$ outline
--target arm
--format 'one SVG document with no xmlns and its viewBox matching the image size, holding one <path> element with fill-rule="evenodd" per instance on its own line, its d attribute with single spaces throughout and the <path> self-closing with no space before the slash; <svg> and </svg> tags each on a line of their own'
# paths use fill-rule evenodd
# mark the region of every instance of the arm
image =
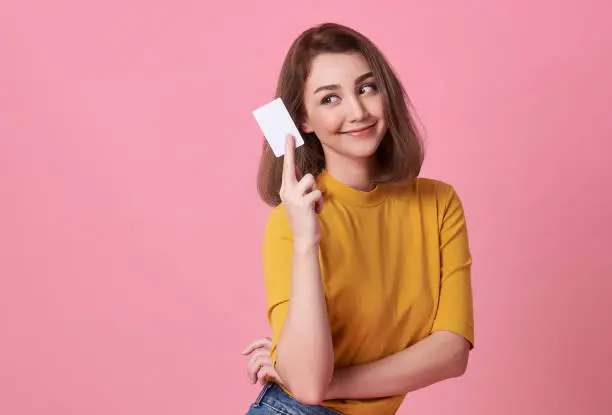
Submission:
<svg viewBox="0 0 612 415">
<path fill-rule="evenodd" d="M 319 244 L 321 232 L 318 217 L 323 200 L 321 192 L 317 188 L 315 179 L 310 173 L 297 180 L 294 157 L 295 145 L 293 138 L 288 138 L 284 158 L 280 195 L 283 208 L 276 211 L 276 222 L 272 222 L 266 232 L 264 243 L 264 271 L 268 295 L 270 320 L 273 328 L 273 339 L 272 360 L 278 373 L 297 400 L 307 404 L 316 404 L 321 402 L 332 378 L 334 359 L 333 347 L 319 262 Z"/>
<path fill-rule="evenodd" d="M 317 404 L 321 402 L 330 382 L 333 369 L 333 349 L 325 300 L 320 273 L 318 244 L 310 244 L 302 246 L 295 246 L 293 252 L 291 289 L 287 314 L 278 343 L 276 357 L 276 369 L 297 400 L 307 404 Z"/>
<path fill-rule="evenodd" d="M 461 336 L 454 333 L 441 331 L 434 333 L 410 347 L 400 352 L 377 361 L 369 363 L 336 370 L 325 399 L 361 399 L 385 397 L 407 393 L 450 378 L 461 376 L 466 369 L 470 347 L 468 342 Z"/>
<path fill-rule="evenodd" d="M 469 352 L 474 343 L 473 312 L 471 282 L 471 257 L 463 208 L 460 200 L 452 187 L 447 186 L 438 214 L 439 219 L 440 261 L 440 292 L 437 311 L 430 335 L 404 350 L 380 360 L 357 366 L 337 370 L 328 391 L 327 399 L 373 398 L 404 394 L 446 379 L 462 375 L 467 367 Z"/>
</svg>

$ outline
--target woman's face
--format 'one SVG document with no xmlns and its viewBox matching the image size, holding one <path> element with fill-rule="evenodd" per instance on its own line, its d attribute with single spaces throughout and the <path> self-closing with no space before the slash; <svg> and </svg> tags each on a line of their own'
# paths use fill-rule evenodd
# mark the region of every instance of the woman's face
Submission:
<svg viewBox="0 0 612 415">
<path fill-rule="evenodd" d="M 384 114 L 384 103 L 370 68 L 364 57 L 358 53 L 325 53 L 317 56 L 312 63 L 309 77 L 306 82 L 304 94 L 304 101 L 306 112 L 306 119 L 302 126 L 303 132 L 316 134 L 323 147 L 326 159 L 367 159 L 374 155 L 387 130 Z"/>
</svg>

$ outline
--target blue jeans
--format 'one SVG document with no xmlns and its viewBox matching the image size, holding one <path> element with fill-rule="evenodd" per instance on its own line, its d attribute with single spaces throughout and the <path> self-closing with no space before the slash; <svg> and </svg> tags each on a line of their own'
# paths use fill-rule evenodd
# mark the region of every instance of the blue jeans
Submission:
<svg viewBox="0 0 612 415">
<path fill-rule="evenodd" d="M 272 382 L 268 382 L 263 388 L 256 400 L 251 406 L 246 415 L 342 415 L 341 413 L 323 406 L 315 405 L 306 405 L 299 402 L 286 393 L 280 386 Z"/>
</svg>

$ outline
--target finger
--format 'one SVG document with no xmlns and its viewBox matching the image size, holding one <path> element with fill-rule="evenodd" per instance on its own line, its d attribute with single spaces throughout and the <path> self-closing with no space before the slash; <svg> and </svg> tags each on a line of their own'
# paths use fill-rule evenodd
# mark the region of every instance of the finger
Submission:
<svg viewBox="0 0 612 415">
<path fill-rule="evenodd" d="M 295 140 L 293 136 L 287 134 L 286 138 L 284 159 L 283 166 L 283 181 L 287 184 L 295 183 L 297 181 L 295 167 L 295 160 L 294 156 L 295 148 Z"/>
<path fill-rule="evenodd" d="M 257 373 L 262 366 L 272 364 L 268 350 L 256 350 L 251 357 L 248 364 L 247 371 L 249 379 L 252 384 L 257 381 Z"/>
<path fill-rule="evenodd" d="M 307 203 L 311 206 L 322 202 L 322 194 L 320 190 L 316 189 L 309 193 L 304 196 L 305 199 Z"/>
<path fill-rule="evenodd" d="M 247 372 L 248 379 L 250 384 L 252 384 L 256 383 L 257 379 L 257 374 L 263 365 L 263 363 L 256 361 L 255 363 L 251 364 L 248 365 Z"/>
<path fill-rule="evenodd" d="M 296 188 L 296 192 L 297 192 L 301 195 L 303 195 L 316 187 L 316 181 L 313 175 L 311 174 L 306 174 L 298 183 Z"/>
<path fill-rule="evenodd" d="M 259 338 L 251 342 L 241 353 L 245 355 L 249 354 L 253 351 L 260 348 L 271 348 L 272 346 L 272 342 L 271 338 L 267 337 L 263 337 L 265 338 Z"/>
<path fill-rule="evenodd" d="M 265 362 L 267 361 L 265 360 L 270 358 L 270 354 L 269 350 L 260 348 L 260 349 L 255 350 L 251 355 L 247 364 L 248 368 L 258 363 L 259 362 Z"/>
<path fill-rule="evenodd" d="M 250 371 L 253 367 L 269 364 L 273 363 L 272 362 L 269 352 L 266 350 L 259 350 L 253 354 L 250 359 L 248 365 Z M 252 371 L 256 374 L 256 369 Z"/>
<path fill-rule="evenodd" d="M 271 338 L 267 337 L 257 339 L 252 342 L 241 352 L 243 355 L 247 355 L 251 353 L 253 351 L 260 348 L 270 348 L 272 347 L 272 343 Z"/>
<path fill-rule="evenodd" d="M 257 374 L 258 379 L 261 384 L 265 384 L 267 380 L 271 378 L 276 380 L 277 382 L 282 383 L 283 383 L 280 377 L 277 372 L 272 365 L 265 365 L 260 368 L 260 369 Z"/>
<path fill-rule="evenodd" d="M 261 368 L 257 374 L 258 382 L 262 385 L 263 385 L 267 382 L 269 378 L 275 378 L 269 374 L 269 371 L 265 366 Z"/>
<path fill-rule="evenodd" d="M 262 385 L 264 385 L 267 381 L 267 371 L 266 371 L 263 366 L 258 372 L 257 374 L 258 382 Z"/>
<path fill-rule="evenodd" d="M 251 368 L 249 368 L 249 381 L 252 385 L 259 381 L 261 382 L 268 374 L 276 376 L 278 375 L 274 369 L 272 361 L 268 359 L 268 361 L 259 362 Z"/>
<path fill-rule="evenodd" d="M 280 383 L 282 384 L 284 383 L 280 377 L 280 376 L 276 370 L 272 367 L 271 368 L 269 371 L 269 373 L 267 376 L 274 379 Z"/>
</svg>

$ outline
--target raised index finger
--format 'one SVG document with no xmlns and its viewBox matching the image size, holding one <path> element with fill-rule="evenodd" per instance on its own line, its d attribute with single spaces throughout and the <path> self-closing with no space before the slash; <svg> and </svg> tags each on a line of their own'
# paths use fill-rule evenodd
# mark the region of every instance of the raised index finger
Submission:
<svg viewBox="0 0 612 415">
<path fill-rule="evenodd" d="M 295 164 L 295 138 L 291 135 L 286 135 L 285 150 L 283 168 L 283 181 L 288 184 L 290 183 L 294 183 L 297 181 L 296 177 Z"/>
</svg>

